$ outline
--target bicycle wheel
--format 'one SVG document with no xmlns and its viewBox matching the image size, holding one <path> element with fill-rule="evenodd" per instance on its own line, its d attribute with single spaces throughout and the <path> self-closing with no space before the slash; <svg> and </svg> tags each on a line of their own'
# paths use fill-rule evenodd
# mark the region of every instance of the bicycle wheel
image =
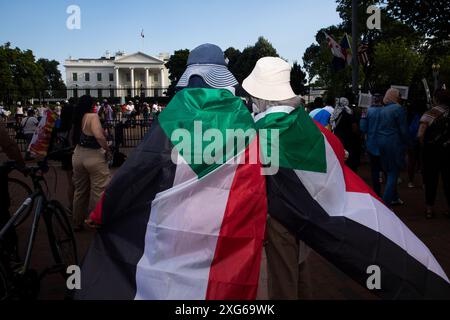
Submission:
<svg viewBox="0 0 450 320">
<path fill-rule="evenodd" d="M 65 267 L 60 273 L 65 277 L 67 277 L 66 270 L 69 265 L 78 265 L 78 258 L 76 242 L 71 224 L 64 208 L 58 201 L 50 201 L 47 208 L 46 217 L 46 222 L 50 245 L 56 264 L 61 264 Z"/>
<path fill-rule="evenodd" d="M 25 199 L 32 194 L 31 188 L 25 183 L 20 180 L 13 178 L 8 178 L 8 189 L 10 197 L 11 202 L 10 203 L 10 214 L 14 214 L 20 207 Z M 25 219 L 29 214 L 33 208 L 31 204 L 21 215 L 22 219 L 19 219 L 15 224 L 16 227 L 20 225 Z"/>
</svg>

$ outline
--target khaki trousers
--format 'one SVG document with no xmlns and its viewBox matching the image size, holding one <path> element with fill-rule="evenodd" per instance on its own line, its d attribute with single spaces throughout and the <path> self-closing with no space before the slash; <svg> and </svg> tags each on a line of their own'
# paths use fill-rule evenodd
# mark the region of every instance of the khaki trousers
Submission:
<svg viewBox="0 0 450 320">
<path fill-rule="evenodd" d="M 104 152 L 100 149 L 91 149 L 77 146 L 72 159 L 73 169 L 74 196 L 73 203 L 73 218 L 75 226 L 81 226 L 100 198 L 110 179 L 110 174 L 108 166 L 105 159 Z"/>
<path fill-rule="evenodd" d="M 287 300 L 312 299 L 310 277 L 307 261 L 305 261 L 307 257 L 309 248 L 304 243 L 300 241 L 282 225 L 274 219 L 269 217 L 267 223 L 267 242 L 265 247 L 267 258 L 268 294 L 270 300 Z"/>
</svg>

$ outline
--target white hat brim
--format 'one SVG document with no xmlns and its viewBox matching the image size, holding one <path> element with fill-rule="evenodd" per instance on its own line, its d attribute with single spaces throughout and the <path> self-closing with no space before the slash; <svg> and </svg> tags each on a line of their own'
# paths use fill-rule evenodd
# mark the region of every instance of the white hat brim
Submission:
<svg viewBox="0 0 450 320">
<path fill-rule="evenodd" d="M 297 96 L 294 92 L 289 82 L 281 83 L 263 83 L 259 81 L 255 77 L 252 73 L 244 80 L 242 86 L 250 95 L 260 99 L 271 101 L 282 101 L 287 100 L 293 98 Z"/>
</svg>

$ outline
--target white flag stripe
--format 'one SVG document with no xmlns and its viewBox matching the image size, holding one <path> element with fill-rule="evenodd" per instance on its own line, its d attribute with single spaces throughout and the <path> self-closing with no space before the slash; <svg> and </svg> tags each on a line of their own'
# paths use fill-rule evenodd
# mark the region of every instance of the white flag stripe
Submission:
<svg viewBox="0 0 450 320">
<path fill-rule="evenodd" d="M 430 270 L 444 279 L 448 282 L 450 282 L 442 269 L 429 250 L 407 227 L 402 221 L 383 204 L 379 200 L 366 193 L 347 192 L 342 168 L 331 146 L 324 136 L 326 151 L 327 173 L 318 173 L 307 171 L 296 170 L 295 172 L 311 195 L 322 207 L 330 216 L 343 216 L 380 233 L 387 238 L 395 243 Z"/>
<path fill-rule="evenodd" d="M 176 172 L 174 180 L 173 186 L 177 186 L 187 181 L 192 180 L 197 178 L 197 175 L 187 163 L 185 159 L 180 155 L 176 148 L 174 148 L 172 152 L 176 152 L 177 156 L 177 163 Z"/>
<path fill-rule="evenodd" d="M 137 266 L 136 278 L 137 288 L 136 299 L 144 299 L 157 300 L 161 299 L 184 300 L 190 300 L 205 299 L 208 285 L 210 268 L 213 260 L 218 239 L 232 184 L 239 162 L 232 158 L 228 163 L 215 170 L 214 174 L 210 174 L 199 180 L 196 178 L 185 182 L 157 196 L 152 204 L 151 213 L 146 236 L 144 254 Z"/>
</svg>

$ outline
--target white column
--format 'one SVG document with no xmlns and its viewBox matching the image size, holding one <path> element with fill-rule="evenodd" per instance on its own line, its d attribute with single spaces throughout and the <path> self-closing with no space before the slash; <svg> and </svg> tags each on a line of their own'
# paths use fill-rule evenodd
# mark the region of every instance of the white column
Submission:
<svg viewBox="0 0 450 320">
<path fill-rule="evenodd" d="M 145 96 L 148 97 L 149 95 L 149 68 L 145 68 Z"/>
<path fill-rule="evenodd" d="M 135 95 L 135 91 L 134 86 L 135 88 L 134 72 L 134 68 L 130 68 L 131 72 L 131 96 L 134 97 Z"/>
<path fill-rule="evenodd" d="M 117 97 L 121 97 L 121 92 L 119 90 L 119 67 L 115 67 L 115 87 L 116 89 L 115 94 Z"/>
<path fill-rule="evenodd" d="M 162 89 L 165 87 L 165 80 L 164 69 L 161 69 L 160 72 L 160 85 Z M 161 92 L 161 96 L 163 91 L 163 89 Z"/>
</svg>

